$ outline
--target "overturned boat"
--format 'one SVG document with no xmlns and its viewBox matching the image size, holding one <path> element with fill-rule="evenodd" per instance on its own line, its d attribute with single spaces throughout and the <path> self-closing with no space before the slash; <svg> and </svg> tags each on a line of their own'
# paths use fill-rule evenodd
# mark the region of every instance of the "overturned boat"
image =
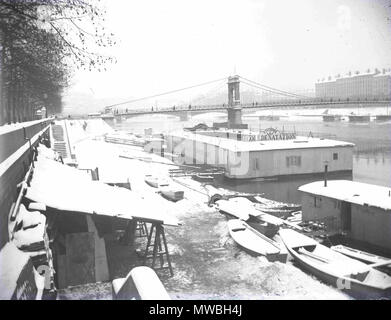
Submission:
<svg viewBox="0 0 391 320">
<path fill-rule="evenodd" d="M 174 190 L 173 188 L 169 187 L 165 187 L 160 189 L 160 194 L 165 198 L 171 201 L 176 202 L 182 200 L 184 197 L 184 191 L 182 190 Z"/>
</svg>

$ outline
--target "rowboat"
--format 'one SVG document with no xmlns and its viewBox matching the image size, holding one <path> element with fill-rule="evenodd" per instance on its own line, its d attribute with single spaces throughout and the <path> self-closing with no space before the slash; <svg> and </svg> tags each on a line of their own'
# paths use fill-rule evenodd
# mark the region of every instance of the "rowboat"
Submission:
<svg viewBox="0 0 391 320">
<path fill-rule="evenodd" d="M 196 174 L 192 175 L 192 178 L 197 181 L 202 182 L 212 182 L 214 181 L 214 177 L 211 175 L 199 174 Z"/>
<path fill-rule="evenodd" d="M 291 213 L 296 211 L 301 210 L 301 206 L 296 204 L 289 204 L 276 201 L 264 198 L 259 196 L 255 196 L 254 198 L 257 202 L 254 205 L 256 209 L 280 218 L 286 218 L 291 215 Z"/>
<path fill-rule="evenodd" d="M 176 202 L 183 199 L 184 197 L 184 191 L 180 190 L 174 190 L 170 188 L 162 188 L 160 191 L 161 195 L 168 200 Z"/>
<path fill-rule="evenodd" d="M 379 256 L 363 251 L 358 250 L 347 246 L 342 245 L 339 245 L 330 247 L 333 250 L 343 254 L 351 258 L 353 258 L 363 262 L 369 264 L 384 262 L 391 259 L 389 259 L 385 257 Z"/>
<path fill-rule="evenodd" d="M 257 222 L 251 222 L 247 221 L 248 224 L 253 228 L 269 238 L 273 238 L 277 233 L 280 227 L 279 226 L 279 225 L 261 221 Z"/>
<path fill-rule="evenodd" d="M 298 265 L 308 272 L 313 274 L 321 280 L 335 286 L 340 289 L 353 296 L 361 298 L 368 298 L 391 297 L 391 277 L 385 273 L 375 269 L 391 263 L 391 259 L 385 262 L 368 265 L 364 263 L 346 256 L 329 248 L 306 236 L 290 229 L 280 229 L 279 234 L 287 249 Z"/>
<path fill-rule="evenodd" d="M 270 239 L 253 228 L 243 221 L 239 219 L 228 220 L 228 226 L 229 232 L 234 241 L 240 246 L 250 253 L 256 255 L 261 255 L 266 257 L 271 262 L 275 261 L 279 261 L 285 263 L 287 259 L 287 252 L 281 248 L 278 243 Z"/>
<path fill-rule="evenodd" d="M 144 181 L 150 186 L 156 188 L 164 186 L 168 186 L 170 184 L 164 179 L 160 178 L 151 176 L 152 175 L 148 175 L 146 176 Z"/>
<path fill-rule="evenodd" d="M 235 217 L 247 221 L 250 217 L 247 209 L 242 207 L 236 203 L 229 200 L 216 200 L 215 205 L 216 209 L 220 211 L 222 213 L 228 214 Z"/>
</svg>

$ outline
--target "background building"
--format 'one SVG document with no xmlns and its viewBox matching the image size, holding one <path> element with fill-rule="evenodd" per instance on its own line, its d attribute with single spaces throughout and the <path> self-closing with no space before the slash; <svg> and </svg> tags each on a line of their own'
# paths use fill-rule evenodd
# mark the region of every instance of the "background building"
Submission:
<svg viewBox="0 0 391 320">
<path fill-rule="evenodd" d="M 315 85 L 316 97 L 321 98 L 339 98 L 343 99 L 350 98 L 376 98 L 389 99 L 391 96 L 391 69 L 386 69 L 380 70 L 376 69 L 372 71 L 368 69 L 364 74 L 357 71 L 354 73 L 350 72 L 344 76 L 338 75 L 334 77 L 329 76 L 327 79 L 320 79 Z"/>
</svg>

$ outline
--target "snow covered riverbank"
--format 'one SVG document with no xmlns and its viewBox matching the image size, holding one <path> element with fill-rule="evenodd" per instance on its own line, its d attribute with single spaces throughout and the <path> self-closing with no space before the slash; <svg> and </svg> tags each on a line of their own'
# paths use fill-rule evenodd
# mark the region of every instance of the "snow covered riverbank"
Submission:
<svg viewBox="0 0 391 320">
<path fill-rule="evenodd" d="M 209 199 L 203 186 L 189 177 L 177 177 L 174 182 L 169 176 L 169 170 L 177 167 L 172 162 L 156 155 L 144 152 L 141 148 L 107 143 L 102 139 L 94 139 L 90 136 L 84 140 L 73 135 L 73 145 L 80 168 L 98 168 L 100 179 L 106 182 L 119 182 L 129 180 L 132 191 L 142 194 L 146 202 L 154 202 L 158 208 L 179 219 L 183 225 L 179 227 L 166 227 L 167 240 L 175 275 L 170 277 L 164 273 L 158 274 L 173 299 L 337 299 L 345 299 L 349 297 L 338 290 L 322 283 L 315 278 L 305 273 L 291 263 L 283 264 L 278 262 L 272 263 L 261 257 L 252 257 L 237 247 L 229 235 L 225 217 L 207 204 Z M 157 193 L 157 189 L 146 184 L 144 180 L 146 174 L 162 177 L 169 180 L 172 186 L 184 191 L 184 199 L 176 203 L 166 200 Z M 77 125 L 67 127 L 70 132 Z M 142 206 L 129 210 L 143 210 Z M 126 154 L 126 158 L 120 156 Z"/>
</svg>

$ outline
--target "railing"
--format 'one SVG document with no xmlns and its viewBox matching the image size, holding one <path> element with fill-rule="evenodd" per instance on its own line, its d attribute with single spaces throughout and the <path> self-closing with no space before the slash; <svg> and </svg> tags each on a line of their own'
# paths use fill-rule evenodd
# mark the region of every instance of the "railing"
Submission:
<svg viewBox="0 0 391 320">
<path fill-rule="evenodd" d="M 310 106 L 318 105 L 320 106 L 327 105 L 356 104 L 387 104 L 391 103 L 390 98 L 381 99 L 373 98 L 354 98 L 356 99 L 348 98 L 314 98 L 310 99 L 293 99 L 246 103 L 241 104 L 242 109 L 251 109 L 273 107 L 279 107 Z M 164 113 L 189 112 L 193 112 L 205 110 L 217 110 L 229 108 L 228 104 L 216 104 L 212 105 L 198 105 L 178 106 L 166 108 L 153 109 L 137 109 L 129 110 L 126 112 L 122 112 L 114 113 L 115 116 L 120 116 L 138 114 Z"/>
<path fill-rule="evenodd" d="M 8 240 L 9 233 L 8 226 L 9 219 L 15 219 L 18 211 L 21 200 L 26 189 L 30 178 L 33 166 L 34 148 L 42 136 L 47 130 L 52 119 L 46 119 L 42 120 L 34 121 L 0 127 L 0 231 L 0 250 Z"/>
</svg>

